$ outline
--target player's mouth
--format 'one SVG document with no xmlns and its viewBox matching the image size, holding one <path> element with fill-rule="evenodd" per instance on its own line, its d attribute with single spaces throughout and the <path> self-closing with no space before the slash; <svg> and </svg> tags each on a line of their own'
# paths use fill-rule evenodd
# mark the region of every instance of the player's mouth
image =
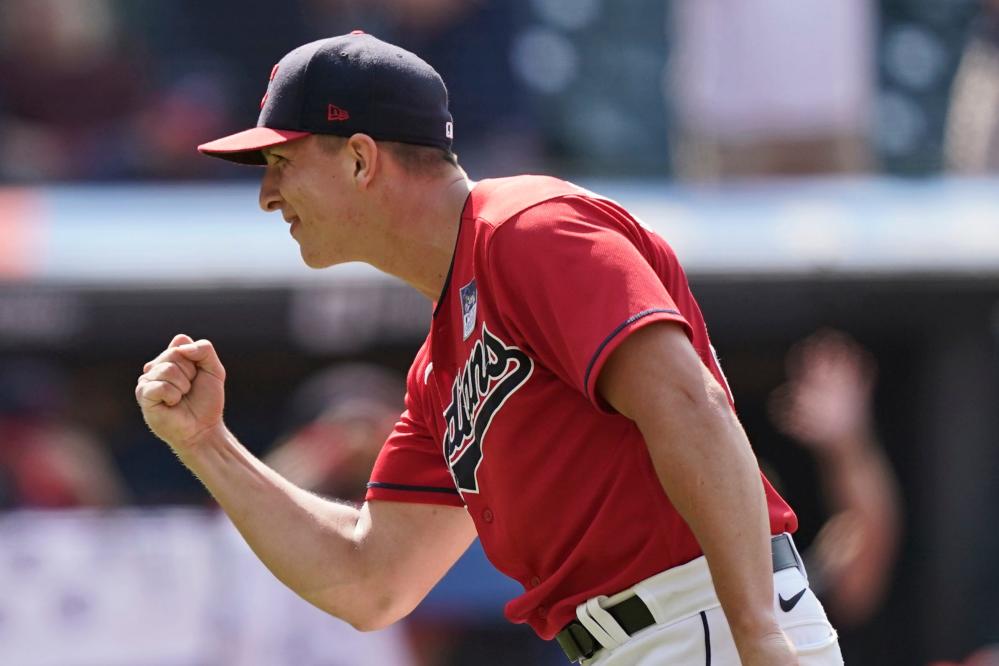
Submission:
<svg viewBox="0 0 999 666">
<path fill-rule="evenodd" d="M 296 217 L 291 217 L 286 220 L 290 225 L 289 232 L 293 237 L 297 227 L 299 226 L 300 220 Z"/>
</svg>

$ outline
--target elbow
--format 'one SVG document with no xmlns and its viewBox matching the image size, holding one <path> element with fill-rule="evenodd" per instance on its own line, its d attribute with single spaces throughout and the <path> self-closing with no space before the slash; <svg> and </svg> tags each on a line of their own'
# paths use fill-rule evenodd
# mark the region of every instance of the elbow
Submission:
<svg viewBox="0 0 999 666">
<path fill-rule="evenodd" d="M 356 630 L 362 632 L 371 632 L 380 630 L 388 627 L 405 617 L 411 609 L 401 610 L 394 604 L 384 603 L 386 604 L 372 604 L 364 609 L 360 609 L 355 613 L 351 613 L 349 617 L 342 618 Z"/>
<path fill-rule="evenodd" d="M 360 632 L 372 632 L 387 628 L 400 619 L 388 614 L 382 615 L 374 615 L 359 617 L 353 620 L 348 621 L 351 627 Z"/>
<path fill-rule="evenodd" d="M 370 632 L 383 629 L 402 619 L 411 612 L 412 606 L 405 603 L 399 596 L 368 585 L 355 587 L 349 590 L 339 590 L 335 593 L 328 593 L 313 603 L 321 609 L 347 623 L 357 631 Z"/>
<path fill-rule="evenodd" d="M 406 616 L 412 609 L 404 604 L 400 594 L 390 587 L 378 586 L 369 586 L 365 593 L 364 602 L 355 604 L 356 611 L 348 621 L 351 626 L 360 632 L 370 632 L 386 628 Z M 352 600 L 357 601 L 360 595 L 352 595 Z"/>
</svg>

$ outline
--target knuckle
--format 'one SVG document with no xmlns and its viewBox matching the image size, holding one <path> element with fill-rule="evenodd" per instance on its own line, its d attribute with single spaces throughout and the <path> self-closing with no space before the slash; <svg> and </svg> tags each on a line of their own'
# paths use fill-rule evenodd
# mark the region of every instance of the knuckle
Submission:
<svg viewBox="0 0 999 666">
<path fill-rule="evenodd" d="M 188 380 L 192 380 L 196 377 L 197 373 L 196 367 L 194 363 L 186 359 L 178 359 L 176 365 L 178 369 Z"/>
</svg>

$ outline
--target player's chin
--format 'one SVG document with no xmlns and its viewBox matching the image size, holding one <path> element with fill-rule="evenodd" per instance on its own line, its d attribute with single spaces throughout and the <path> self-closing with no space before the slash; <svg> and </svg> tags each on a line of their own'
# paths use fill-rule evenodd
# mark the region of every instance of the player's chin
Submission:
<svg viewBox="0 0 999 666">
<path fill-rule="evenodd" d="M 327 268 L 330 264 L 320 261 L 303 253 L 302 256 L 304 262 L 306 266 L 312 269 L 320 269 Z"/>
<path fill-rule="evenodd" d="M 320 254 L 308 251 L 304 246 L 300 246 L 300 254 L 306 266 L 313 269 L 321 269 L 333 266 L 343 262 L 344 261 Z"/>
</svg>

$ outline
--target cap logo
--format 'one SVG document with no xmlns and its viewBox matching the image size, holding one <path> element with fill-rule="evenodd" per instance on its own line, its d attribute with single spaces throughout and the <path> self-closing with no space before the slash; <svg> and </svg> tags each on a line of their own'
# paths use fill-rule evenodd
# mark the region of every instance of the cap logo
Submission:
<svg viewBox="0 0 999 666">
<path fill-rule="evenodd" d="M 328 121 L 337 122 L 345 121 L 349 119 L 350 115 L 348 111 L 333 104 L 329 104 L 328 107 L 327 117 Z"/>
<path fill-rule="evenodd" d="M 449 121 L 445 123 L 445 136 L 449 139 L 453 139 L 453 122 Z"/>
</svg>

